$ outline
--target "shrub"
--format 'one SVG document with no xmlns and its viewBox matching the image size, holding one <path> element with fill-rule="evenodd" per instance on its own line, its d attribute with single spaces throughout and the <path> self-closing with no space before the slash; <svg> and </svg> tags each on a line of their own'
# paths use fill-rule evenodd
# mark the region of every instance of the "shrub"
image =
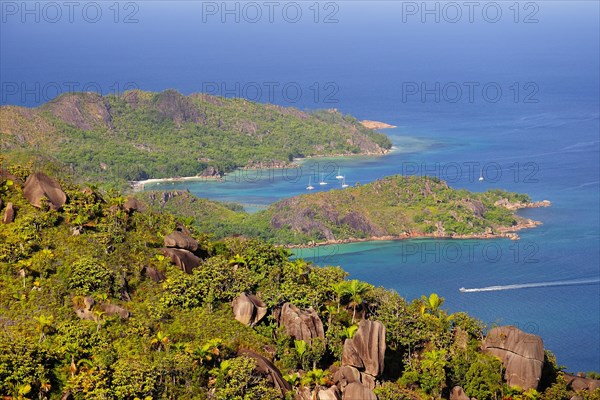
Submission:
<svg viewBox="0 0 600 400">
<path fill-rule="evenodd" d="M 91 258 L 84 258 L 72 264 L 71 271 L 68 284 L 69 288 L 74 290 L 79 295 L 88 295 L 96 292 L 111 293 L 114 280 L 114 274 L 110 269 Z"/>
</svg>

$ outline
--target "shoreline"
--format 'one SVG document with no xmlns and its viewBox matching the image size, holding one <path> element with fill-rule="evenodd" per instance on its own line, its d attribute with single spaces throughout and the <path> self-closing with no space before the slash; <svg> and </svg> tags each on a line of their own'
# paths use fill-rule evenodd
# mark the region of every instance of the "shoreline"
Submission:
<svg viewBox="0 0 600 400">
<path fill-rule="evenodd" d="M 487 232 L 462 235 L 443 235 L 436 233 L 408 232 L 402 235 L 394 235 L 374 236 L 366 238 L 352 238 L 328 240 L 321 242 L 312 242 L 307 244 L 291 245 L 279 245 L 282 247 L 290 249 L 301 248 L 312 248 L 338 244 L 346 244 L 367 242 L 390 241 L 394 241 L 416 239 L 456 239 L 460 240 L 477 239 L 509 239 L 513 241 L 520 240 L 520 236 L 516 232 L 526 229 L 534 228 L 543 224 L 541 222 L 523 218 L 517 225 L 510 227 L 501 227 L 495 228 L 496 232 Z M 551 202 L 546 200 L 528 203 L 509 203 L 512 208 L 506 207 L 506 208 L 516 210 L 530 208 L 538 208 L 551 206 Z"/>
<path fill-rule="evenodd" d="M 220 182 L 225 181 L 226 176 L 239 170 L 245 170 L 276 169 L 297 168 L 302 166 L 303 162 L 310 159 L 317 158 L 329 158 L 358 157 L 362 156 L 369 157 L 376 157 L 386 155 L 398 149 L 393 147 L 389 149 L 385 149 L 381 152 L 367 152 L 358 154 L 352 153 L 339 154 L 319 155 L 308 156 L 301 158 L 294 158 L 292 162 L 284 163 L 272 160 L 271 165 L 250 165 L 243 167 L 239 167 L 230 172 L 226 172 L 221 176 L 204 176 L 200 175 L 181 177 L 157 178 L 152 178 L 140 181 L 128 181 L 129 187 L 135 191 L 141 190 L 145 190 L 145 185 L 158 183 L 200 181 L 209 181 Z"/>
<path fill-rule="evenodd" d="M 134 190 L 144 190 L 145 185 L 149 184 L 160 183 L 166 183 L 171 182 L 176 183 L 176 182 L 199 181 L 219 181 L 223 180 L 223 176 L 204 176 L 199 175 L 195 176 L 182 177 L 160 178 L 151 178 L 146 180 L 138 181 L 128 181 L 129 186 Z"/>
<path fill-rule="evenodd" d="M 297 245 L 282 245 L 281 247 L 292 249 L 297 248 L 311 248 L 339 244 L 347 244 L 367 242 L 390 241 L 395 241 L 417 239 L 451 239 L 458 240 L 481 239 L 498 239 L 505 238 L 515 241 L 520 239 L 519 235 L 515 232 L 525 229 L 533 228 L 542 224 L 541 222 L 533 221 L 535 223 L 521 226 L 518 225 L 503 232 L 495 233 L 483 233 L 460 235 L 442 235 L 434 233 L 408 233 L 398 236 L 388 235 L 390 236 L 375 236 L 367 238 L 355 238 L 339 239 L 313 243 Z"/>
</svg>

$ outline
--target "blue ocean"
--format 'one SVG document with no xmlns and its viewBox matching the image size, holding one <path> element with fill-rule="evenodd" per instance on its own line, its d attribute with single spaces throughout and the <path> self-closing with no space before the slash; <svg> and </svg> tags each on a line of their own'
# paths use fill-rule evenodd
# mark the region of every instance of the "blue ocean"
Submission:
<svg viewBox="0 0 600 400">
<path fill-rule="evenodd" d="M 225 182 L 191 182 L 156 185 L 157 189 L 188 189 L 200 197 L 243 203 L 251 213 L 285 197 L 305 193 L 309 178 L 328 182 L 315 190 L 341 190 L 337 171 L 345 176 L 347 184 L 366 183 L 391 174 L 433 175 L 447 181 L 451 186 L 477 191 L 499 188 L 528 194 L 535 200 L 550 200 L 552 207 L 522 210 L 519 214 L 544 223 L 537 228 L 520 231 L 520 240 L 421 240 L 359 243 L 300 250 L 296 254 L 322 265 L 341 265 L 355 278 L 393 289 L 410 299 L 434 292 L 445 298 L 449 312 L 465 311 L 490 324 L 510 324 L 540 336 L 569 372 L 600 370 L 600 119 L 599 2 L 474 2 L 468 7 L 462 3 L 373 1 L 307 2 L 169 2 L 82 2 L 73 10 L 44 7 L 44 3 L 3 2 L 0 30 L 0 104 L 36 106 L 67 90 L 117 93 L 133 88 L 155 91 L 173 88 L 187 94 L 200 91 L 305 109 L 334 108 L 362 119 L 382 121 L 397 127 L 385 130 L 394 143 L 394 151 L 384 156 L 301 160 L 300 167 L 282 170 L 239 171 L 226 176 Z"/>
</svg>

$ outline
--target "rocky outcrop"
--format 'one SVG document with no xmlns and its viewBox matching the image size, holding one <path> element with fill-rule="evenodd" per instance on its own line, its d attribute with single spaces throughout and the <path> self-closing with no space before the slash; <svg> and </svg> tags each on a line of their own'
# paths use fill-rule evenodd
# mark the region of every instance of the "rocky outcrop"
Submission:
<svg viewBox="0 0 600 400">
<path fill-rule="evenodd" d="M 164 243 L 165 247 L 176 248 L 184 249 L 189 251 L 194 252 L 198 250 L 198 242 L 189 236 L 182 232 L 178 231 L 174 231 L 174 232 L 164 237 Z"/>
<path fill-rule="evenodd" d="M 174 90 L 166 90 L 156 95 L 152 104 L 161 116 L 172 120 L 178 127 L 185 123 L 198 123 L 202 119 L 197 106 L 196 106 L 191 98 L 185 96 Z"/>
<path fill-rule="evenodd" d="M 341 392 L 340 391 L 336 386 L 333 386 L 323 390 L 318 391 L 318 400 L 342 400 Z"/>
<path fill-rule="evenodd" d="M 114 129 L 110 109 L 110 105 L 107 99 L 96 93 L 87 92 L 85 93 L 70 93 L 64 94 L 42 106 L 42 109 L 48 109 L 53 115 L 71 125 L 85 131 L 100 127 L 103 128 Z"/>
<path fill-rule="evenodd" d="M 359 122 L 365 127 L 369 129 L 383 129 L 394 128 L 397 126 L 391 125 L 383 122 L 377 121 L 367 120 L 363 120 Z"/>
<path fill-rule="evenodd" d="M 280 390 L 284 396 L 291 389 L 291 385 L 283 379 L 281 373 L 275 365 L 269 360 L 263 356 L 251 350 L 241 350 L 238 354 L 254 359 L 256 362 L 255 372 L 263 375 L 266 379 L 272 383 L 275 388 Z"/>
<path fill-rule="evenodd" d="M 386 330 L 384 326 L 381 322 L 377 321 L 362 320 L 359 325 L 359 329 L 351 339 L 346 339 L 343 350 L 342 366 L 352 366 L 361 370 L 374 377 L 379 375 L 383 372 L 384 366 L 384 356 L 386 348 L 385 337 Z"/>
<path fill-rule="evenodd" d="M 56 210 L 60 209 L 66 202 L 67 198 L 60 185 L 57 181 L 40 172 L 38 172 L 30 175 L 26 180 L 23 193 L 29 203 L 38 208 L 42 208 L 42 199 L 46 198 L 51 209 Z"/>
<path fill-rule="evenodd" d="M 465 200 L 461 203 L 465 206 L 465 208 L 471 211 L 475 216 L 480 218 L 484 216 L 485 210 L 486 212 L 485 207 L 481 201 L 467 199 L 469 200 Z"/>
<path fill-rule="evenodd" d="M 323 325 L 317 313 L 312 308 L 307 310 L 302 310 L 290 303 L 285 303 L 280 310 L 276 312 L 275 317 L 279 325 L 284 327 L 286 334 L 297 340 L 303 340 L 308 343 L 311 343 L 313 339 L 318 338 L 324 339 L 325 335 Z"/>
<path fill-rule="evenodd" d="M 295 393 L 293 399 L 296 400 L 313 400 L 313 394 L 309 387 L 298 387 L 295 389 Z"/>
<path fill-rule="evenodd" d="M 455 386 L 450 393 L 450 400 L 470 400 L 468 396 L 465 393 L 462 387 L 458 386 Z"/>
<path fill-rule="evenodd" d="M 542 339 L 536 335 L 526 333 L 513 326 L 495 327 L 489 332 L 483 343 L 483 347 L 486 352 L 501 359 L 505 368 L 505 379 L 508 385 L 513 386 L 519 386 L 525 390 L 532 389 L 537 389 L 541 376 L 544 359 L 544 348 Z"/>
<path fill-rule="evenodd" d="M 512 211 L 525 208 L 534 208 L 547 207 L 551 206 L 551 202 L 547 200 L 532 202 L 510 202 L 507 198 L 503 198 L 496 201 L 493 205 L 503 207 Z"/>
<path fill-rule="evenodd" d="M 368 374 L 359 371 L 355 367 L 349 366 L 342 366 L 339 370 L 334 373 L 333 378 L 334 383 L 343 391 L 349 384 L 354 383 L 358 383 L 370 389 L 374 389 L 375 385 L 375 378 Z"/>
<path fill-rule="evenodd" d="M 149 278 L 155 282 L 160 282 L 166 279 L 166 275 L 162 272 L 156 269 L 151 267 L 145 266 L 142 270 L 142 274 Z"/>
<path fill-rule="evenodd" d="M 217 167 L 213 166 L 209 166 L 203 170 L 199 175 L 199 176 L 206 177 L 219 177 L 223 175 L 223 174 Z"/>
<path fill-rule="evenodd" d="M 83 298 L 83 304 L 74 301 L 74 309 L 77 316 L 82 319 L 96 321 L 98 318 L 94 311 L 96 309 L 102 312 L 106 316 L 112 316 L 116 315 L 123 319 L 128 319 L 130 314 L 127 310 L 122 307 L 112 304 L 107 303 L 97 304 L 92 297 L 88 296 Z"/>
<path fill-rule="evenodd" d="M 600 388 L 600 380 L 588 378 L 584 376 L 579 376 L 568 374 L 564 374 L 564 377 L 569 387 L 575 391 L 586 390 L 592 392 L 599 388 Z"/>
<path fill-rule="evenodd" d="M 363 214 L 352 211 L 341 214 L 336 204 L 324 202 L 323 203 L 306 205 L 303 197 L 293 197 L 279 201 L 272 206 L 274 212 L 270 222 L 271 226 L 276 229 L 287 227 L 293 231 L 305 234 L 311 235 L 317 232 L 328 241 L 337 240 L 330 226 L 344 226 L 349 230 L 358 231 L 369 237 L 381 236 L 385 234 L 385 230 L 373 223 Z"/>
<path fill-rule="evenodd" d="M 243 293 L 235 298 L 232 303 L 232 307 L 235 318 L 237 320 L 243 324 L 249 326 L 253 326 L 259 322 L 266 314 L 268 309 L 264 302 L 254 295 L 245 293 Z"/>
<path fill-rule="evenodd" d="M 355 368 L 351 366 L 342 366 L 339 370 L 334 373 L 333 377 L 333 381 L 343 390 L 351 383 L 361 383 L 361 373 Z"/>
<path fill-rule="evenodd" d="M 170 261 L 175 265 L 182 269 L 185 273 L 191 274 L 192 270 L 200 265 L 201 259 L 191 252 L 187 250 L 183 249 L 169 248 L 161 248 L 160 250 L 163 255 L 170 258 Z"/>
<path fill-rule="evenodd" d="M 133 197 L 128 197 L 125 202 L 123 206 L 125 211 L 129 214 L 130 214 L 136 211 L 138 212 L 142 212 L 142 213 L 146 211 L 146 207 L 142 202 L 137 199 Z"/>
<path fill-rule="evenodd" d="M 2 222 L 4 224 L 8 224 L 14 222 L 15 216 L 15 210 L 12 202 L 8 202 L 4 211 Z"/>
<path fill-rule="evenodd" d="M 350 383 L 346 388 L 343 395 L 342 400 L 377 400 L 377 397 L 374 392 L 370 389 L 364 386 L 359 383 Z"/>
</svg>

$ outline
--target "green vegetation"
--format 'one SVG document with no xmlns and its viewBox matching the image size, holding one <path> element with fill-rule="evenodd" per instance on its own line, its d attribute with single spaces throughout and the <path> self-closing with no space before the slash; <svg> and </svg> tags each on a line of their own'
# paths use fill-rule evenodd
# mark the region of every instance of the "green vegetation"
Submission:
<svg viewBox="0 0 600 400">
<path fill-rule="evenodd" d="M 36 109 L 7 106 L 0 107 L 0 148 L 13 161 L 24 161 L 34 155 L 43 162 L 54 161 L 79 179 L 106 184 L 123 183 L 127 180 L 136 180 L 197 175 L 202 173 L 215 177 L 238 167 L 285 165 L 297 157 L 321 155 L 381 153 L 392 146 L 387 136 L 363 127 L 354 117 L 345 116 L 334 110 L 327 110 L 307 113 L 296 109 L 199 94 L 184 96 L 173 90 L 156 93 L 137 91 L 127 92 L 120 96 L 111 95 L 103 97 L 90 93 L 78 93 L 64 94 Z"/>
<path fill-rule="evenodd" d="M 344 341 L 356 334 L 357 320 L 367 316 L 385 324 L 387 349 L 385 373 L 375 391 L 381 399 L 427 399 L 447 396 L 448 388 L 462 384 L 468 395 L 491 399 L 508 392 L 500 376 L 499 361 L 479 351 L 484 328 L 480 322 L 462 313 L 448 315 L 443 309 L 443 299 L 434 294 L 409 302 L 391 291 L 354 280 L 346 280 L 347 274 L 337 266 L 318 267 L 302 260 L 290 260 L 288 251 L 257 239 L 231 238 L 215 241 L 194 228 L 192 221 L 163 211 L 125 212 L 125 199 L 118 192 L 105 192 L 60 181 L 69 201 L 62 210 L 39 209 L 29 205 L 18 182 L 30 174 L 26 167 L 14 167 L 8 171 L 16 175 L 13 185 L 4 185 L 0 197 L 3 203 L 12 202 L 18 214 L 14 222 L 0 225 L 0 396 L 15 399 L 57 399 L 69 392 L 74 400 L 103 399 L 223 399 L 264 400 L 284 397 L 265 376 L 256 371 L 257 361 L 242 352 L 251 350 L 273 361 L 288 382 L 295 387 L 319 391 L 331 386 L 333 371 L 340 362 Z M 302 308 L 313 307 L 324 324 L 325 339 L 306 342 L 289 337 L 278 327 L 271 313 L 253 328 L 235 321 L 230 301 L 243 292 L 257 293 L 270 310 L 286 301 Z M 187 229 L 199 243 L 200 265 L 189 275 L 169 263 L 159 250 L 165 237 L 177 228 Z M 544 399 L 557 399 L 574 394 L 559 377 L 550 380 Z M 155 282 L 147 272 L 149 268 L 166 274 L 163 282 Z M 92 297 L 91 319 L 77 317 Z M 129 318 L 109 313 L 109 306 L 128 310 Z M 515 391 L 514 398 L 538 398 L 536 393 Z M 598 394 L 582 393 L 585 399 L 600 399 Z"/>
<path fill-rule="evenodd" d="M 365 239 L 373 237 L 438 236 L 451 236 L 497 234 L 509 230 L 523 220 L 512 211 L 495 202 L 505 199 L 511 203 L 530 203 L 530 198 L 526 195 L 494 190 L 483 193 L 476 193 L 451 188 L 438 178 L 391 176 L 357 187 L 303 195 L 282 200 L 255 214 L 236 212 L 222 204 L 195 197 L 187 192 L 142 192 L 138 196 L 158 210 L 165 210 L 180 216 L 193 219 L 196 227 L 202 232 L 211 233 L 218 239 L 236 234 L 259 238 L 277 244 L 294 245 L 337 240 Z"/>
</svg>

